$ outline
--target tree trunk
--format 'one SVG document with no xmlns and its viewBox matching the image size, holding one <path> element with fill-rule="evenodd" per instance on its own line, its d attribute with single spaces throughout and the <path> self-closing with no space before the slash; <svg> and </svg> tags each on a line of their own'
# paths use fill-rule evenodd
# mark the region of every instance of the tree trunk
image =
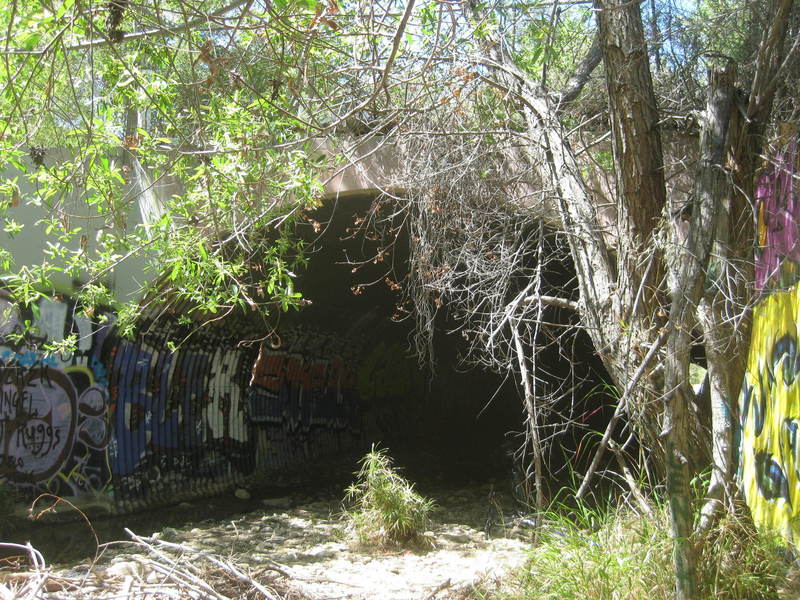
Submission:
<svg viewBox="0 0 800 600">
<path fill-rule="evenodd" d="M 723 71 L 710 73 L 708 99 L 700 141 L 700 156 L 694 193 L 691 202 L 691 217 L 687 224 L 680 216 L 672 226 L 672 246 L 678 250 L 668 259 L 671 303 L 669 318 L 670 329 L 665 367 L 665 397 L 664 434 L 666 438 L 667 488 L 671 514 L 676 574 L 676 599 L 687 600 L 694 598 L 696 593 L 695 565 L 691 540 L 692 520 L 690 477 L 690 402 L 694 395 L 688 380 L 691 348 L 691 333 L 695 323 L 696 310 L 704 289 L 706 270 L 717 223 L 718 207 L 727 190 L 725 173 L 722 167 L 725 157 L 725 144 L 733 95 L 735 71 L 732 67 Z"/>
<path fill-rule="evenodd" d="M 668 304 L 662 286 L 664 268 L 660 245 L 655 243 L 655 233 L 666 203 L 666 191 L 657 109 L 639 4 L 624 0 L 594 0 L 605 69 L 617 187 L 617 270 L 612 313 L 623 333 L 618 339 L 620 345 L 609 349 L 613 356 L 608 362 L 618 363 L 609 370 L 623 389 L 656 337 Z M 643 378 L 642 385 L 630 405 L 629 412 L 641 441 L 658 456 L 661 443 L 658 436 L 661 415 L 658 399 L 661 395 L 662 381 L 657 370 L 651 376 Z M 655 460 L 656 474 L 662 474 L 662 466 Z"/>
<path fill-rule="evenodd" d="M 738 418 L 738 396 L 745 369 L 750 338 L 750 319 L 749 308 L 753 293 L 753 257 L 754 235 L 752 207 L 755 202 L 755 186 L 760 159 L 765 145 L 765 134 L 770 121 L 778 84 L 787 64 L 784 47 L 793 5 L 792 0 L 777 0 L 771 5 L 767 28 L 761 34 L 757 52 L 755 73 L 748 96 L 737 98 L 738 109 L 732 112 L 728 146 L 731 183 L 723 200 L 711 271 L 712 275 L 699 311 L 705 344 L 711 393 L 713 444 L 713 471 L 697 530 L 704 531 L 712 527 L 726 498 L 730 499 L 734 481 L 736 451 L 733 434 Z"/>
<path fill-rule="evenodd" d="M 618 218 L 624 231 L 623 241 L 633 241 L 641 246 L 647 242 L 660 221 L 666 198 L 662 151 L 658 122 L 658 115 L 639 5 L 625 0 L 596 0 L 595 4 L 606 77 L 614 154 L 617 167 L 618 207 Z"/>
<path fill-rule="evenodd" d="M 734 427 L 738 427 L 738 396 L 747 356 L 742 350 L 749 347 L 749 327 L 745 319 L 728 318 L 732 304 L 720 295 L 711 294 L 700 302 L 698 317 L 704 337 L 710 398 L 712 439 L 712 472 L 697 528 L 699 534 L 711 529 L 725 506 L 733 510 L 733 482 L 736 466 L 734 460 L 736 450 L 734 440 Z M 735 297 L 743 298 L 745 294 L 741 293 Z"/>
<path fill-rule="evenodd" d="M 528 76 L 517 69 L 501 37 L 489 44 L 489 56 L 485 62 L 494 72 L 493 84 L 520 100 L 527 125 L 528 141 L 526 151 L 540 179 L 550 185 L 574 263 L 580 292 L 579 311 L 582 324 L 615 384 L 626 391 L 625 409 L 644 447 L 651 449 L 659 480 L 664 471 L 662 445 L 659 439 L 663 375 L 656 359 L 652 367 L 640 368 L 659 338 L 660 325 L 664 325 L 667 300 L 663 286 L 663 261 L 654 238 L 666 198 L 657 115 L 638 5 L 612 0 L 619 6 L 599 7 L 605 21 L 598 35 L 603 55 L 610 63 L 608 79 L 614 135 L 614 151 L 619 173 L 616 229 L 609 232 L 599 223 L 595 201 L 588 190 L 559 118 L 557 99 L 543 92 Z"/>
</svg>

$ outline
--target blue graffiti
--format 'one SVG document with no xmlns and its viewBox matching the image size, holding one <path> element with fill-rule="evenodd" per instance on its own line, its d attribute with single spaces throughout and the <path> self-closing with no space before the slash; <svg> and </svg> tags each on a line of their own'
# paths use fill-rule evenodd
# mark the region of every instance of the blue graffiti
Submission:
<svg viewBox="0 0 800 600">
<path fill-rule="evenodd" d="M 108 386 L 108 374 L 105 366 L 96 356 L 91 356 L 89 359 L 89 368 L 92 372 L 94 378 L 95 384 L 104 387 Z"/>
<path fill-rule="evenodd" d="M 26 368 L 32 368 L 38 366 L 43 366 L 58 367 L 58 362 L 55 356 L 42 354 L 34 351 L 27 351 L 19 353 L 8 349 L 0 353 L 0 360 L 5 363 L 15 362 L 19 365 Z"/>
</svg>

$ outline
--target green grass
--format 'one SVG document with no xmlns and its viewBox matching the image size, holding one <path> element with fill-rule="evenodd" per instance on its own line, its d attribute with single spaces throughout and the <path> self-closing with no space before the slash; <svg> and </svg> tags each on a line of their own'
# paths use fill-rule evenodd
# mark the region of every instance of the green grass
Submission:
<svg viewBox="0 0 800 600">
<path fill-rule="evenodd" d="M 435 505 L 432 500 L 423 497 L 414 490 L 413 485 L 396 472 L 392 460 L 385 449 L 377 449 L 374 444 L 371 450 L 361 461 L 361 468 L 356 474 L 356 481 L 347 488 L 345 500 L 349 507 L 345 511 L 345 515 L 360 542 L 382 546 L 420 543 L 429 524 L 429 516 Z"/>
<path fill-rule="evenodd" d="M 674 571 L 672 563 L 669 521 L 666 507 L 655 507 L 653 517 L 642 516 L 627 509 L 590 510 L 583 507 L 577 516 L 572 509 L 568 519 L 562 509 L 547 513 L 539 538 L 532 547 L 527 564 L 505 581 L 505 585 L 479 585 L 472 592 L 471 599 L 478 600 L 671 600 L 674 596 Z M 704 541 L 698 563 L 699 599 L 750 600 L 800 598 L 800 589 L 789 577 L 790 566 L 779 540 L 772 536 L 755 533 L 740 521 L 726 519 Z"/>
<path fill-rule="evenodd" d="M 701 590 L 707 598 L 719 598 L 723 600 L 789 598 L 800 599 L 800 581 L 790 576 L 790 558 L 784 542 L 778 536 L 755 532 L 751 526 L 733 518 L 725 518 L 704 540 L 703 549 L 698 559 Z"/>
<path fill-rule="evenodd" d="M 555 511 L 548 515 L 540 542 L 532 549 L 528 566 L 519 574 L 523 589 L 536 595 L 527 594 L 523 597 L 547 599 L 608 599 L 647 598 L 651 600 L 670 597 L 673 583 L 670 574 L 670 545 L 663 519 L 660 513 L 655 520 L 641 518 L 633 513 L 585 511 L 576 522 Z"/>
</svg>

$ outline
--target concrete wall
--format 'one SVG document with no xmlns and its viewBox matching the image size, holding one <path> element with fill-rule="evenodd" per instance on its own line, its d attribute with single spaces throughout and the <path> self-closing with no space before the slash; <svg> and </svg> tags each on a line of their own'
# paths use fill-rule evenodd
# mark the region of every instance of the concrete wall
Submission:
<svg viewBox="0 0 800 600">
<path fill-rule="evenodd" d="M 24 226 L 22 233 L 12 236 L 0 230 L 0 245 L 13 254 L 19 266 L 39 264 L 55 234 L 46 234 L 43 219 L 56 215 L 62 227 L 79 231 L 67 247 L 74 252 L 83 248 L 90 256 L 96 247 L 98 236 L 102 235 L 105 217 L 98 217 L 95 208 L 86 204 L 83 187 L 77 184 L 61 197 L 50 201 L 57 208 L 47 209 L 40 201 L 35 177 L 38 168 L 26 157 L 28 175 L 9 167 L 0 173 L 0 180 L 17 181 L 20 193 L 7 210 L 7 215 Z M 376 137 L 353 142 L 346 164 L 320 175 L 326 200 L 344 200 L 355 197 L 374 196 L 382 189 L 393 189 L 390 182 L 396 180 L 398 169 L 392 145 L 384 145 Z M 111 164 L 123 170 L 126 181 L 120 200 L 121 205 L 128 204 L 128 211 L 119 217 L 124 223 L 117 224 L 131 230 L 161 216 L 163 206 L 173 196 L 184 192 L 181 183 L 170 175 L 154 179 L 130 152 L 122 148 L 117 156 L 110 158 Z M 141 296 L 141 287 L 152 279 L 153 272 L 146 270 L 147 262 L 134 254 L 124 259 L 107 274 L 105 282 L 121 301 L 136 300 Z M 69 294 L 85 277 L 72 278 L 56 273 L 53 277 L 57 293 Z M 57 165 L 73 159 L 63 148 L 47 148 L 45 166 Z M 311 151 L 322 157 L 334 156 L 334 151 L 327 142 L 321 139 Z"/>
<path fill-rule="evenodd" d="M 287 324 L 258 344 L 242 348 L 239 341 L 264 336 L 243 318 L 230 319 L 216 327 L 204 327 L 185 340 L 190 330 L 170 317 L 153 323 L 146 317 L 140 321 L 140 332 L 134 340 L 119 338 L 113 324 L 93 322 L 76 314 L 68 297 L 39 301 L 38 341 L 55 340 L 77 331 L 81 340 L 77 351 L 67 356 L 44 356 L 31 347 L 12 343 L 10 338 L 23 318 L 7 301 L 0 299 L 0 421 L 0 482 L 22 505 L 44 492 L 119 513 L 219 492 L 237 486 L 273 483 L 314 463 L 316 458 L 350 454 L 376 440 L 391 448 L 452 447 L 466 458 L 500 445 L 503 433 L 521 422 L 519 401 L 514 394 L 501 394 L 490 408 L 485 407 L 500 385 L 497 379 L 479 371 L 455 372 L 456 348 L 441 348 L 438 376 L 421 369 L 407 347 L 408 324 L 394 324 L 385 315 L 343 334 L 340 324 L 352 328 L 356 313 L 340 313 L 340 321 L 326 329 L 317 327 L 314 317 Z M 170 350 L 167 343 L 184 341 L 177 350 Z"/>
<path fill-rule="evenodd" d="M 74 330 L 82 335 L 78 351 L 68 356 L 44 356 L 29 347 L 11 344 L 9 338 L 21 316 L 2 299 L 5 317 L 0 328 L 0 480 L 22 501 L 44 492 L 107 504 L 111 510 L 126 510 L 216 492 L 353 445 L 360 439 L 360 419 L 351 354 L 341 349 L 343 342 L 315 331 L 287 332 L 281 344 L 241 348 L 237 343 L 252 333 L 229 323 L 227 327 L 201 329 L 175 351 L 167 349 L 167 341 L 183 340 L 189 331 L 170 318 L 153 325 L 143 320 L 140 334 L 133 340 L 120 339 L 111 323 L 99 324 L 74 314 L 69 299 L 40 301 L 38 327 L 43 339 L 58 339 Z"/>
<path fill-rule="evenodd" d="M 184 342 L 189 330 L 172 318 L 153 325 L 147 317 L 140 319 L 139 336 L 132 340 L 120 339 L 113 325 L 114 315 L 92 321 L 77 314 L 69 293 L 83 280 L 55 276 L 56 297 L 39 301 L 39 319 L 30 312 L 22 314 L 0 295 L 0 482 L 20 500 L 28 500 L 43 492 L 105 504 L 112 510 L 125 510 L 214 492 L 294 467 L 317 456 L 348 448 L 361 439 L 355 356 L 360 347 L 344 334 L 306 327 L 300 322 L 281 330 L 278 344 L 241 348 L 240 340 L 262 338 L 265 332 L 239 320 L 226 320 L 223 326 L 203 328 Z M 8 216 L 25 226 L 22 233 L 13 237 L 0 231 L 2 246 L 13 254 L 18 264 L 39 264 L 51 237 L 39 221 L 53 212 L 37 203 L 37 184 L 18 171 L 6 170 L 1 176 L 18 182 L 21 193 L 8 209 Z M 349 164 L 324 175 L 326 197 L 336 199 L 373 194 L 394 168 L 391 156 L 369 141 L 354 146 Z M 123 216 L 127 229 L 145 224 L 171 196 L 182 192 L 181 184 L 172 178 L 154 179 L 124 149 L 112 161 L 127 168 L 122 201 L 128 201 L 129 211 Z M 64 228 L 79 229 L 71 248 L 93 252 L 104 223 L 84 201 L 81 186 L 57 199 L 55 212 Z M 130 256 L 109 272 L 105 282 L 122 301 L 138 298 L 150 275 L 143 260 Z M 68 356 L 45 356 L 37 350 L 43 342 L 60 340 L 74 331 L 80 338 L 78 351 Z M 36 321 L 31 347 L 13 341 L 24 320 Z M 72 158 L 59 148 L 49 148 L 44 162 L 49 166 Z M 322 142 L 316 150 L 320 155 L 331 152 Z M 168 342 L 181 343 L 178 351 L 169 351 Z"/>
<path fill-rule="evenodd" d="M 256 482 L 270 482 L 276 474 L 296 470 L 319 456 L 330 456 L 376 441 L 396 445 L 471 443 L 460 452 L 480 454 L 488 437 L 498 446 L 505 431 L 521 427 L 520 405 L 513 388 L 498 396 L 487 408 L 501 381 L 479 371 L 457 372 L 458 348 L 449 341 L 440 350 L 437 377 L 420 367 L 407 348 L 411 324 L 391 322 L 397 299 L 383 286 L 371 286 L 355 297 L 351 292 L 352 284 L 375 280 L 385 265 L 374 265 L 375 278 L 362 269 L 356 278 L 341 254 L 354 257 L 362 242 L 354 240 L 344 249 L 345 228 L 352 225 L 352 210 L 365 210 L 371 200 L 397 173 L 392 151 L 373 140 L 354 146 L 350 164 L 322 176 L 329 201 L 325 221 L 333 221 L 333 204 L 342 221 L 326 226 L 326 236 L 316 242 L 309 270 L 301 276 L 297 287 L 315 303 L 299 313 L 282 316 L 277 333 L 252 346 L 241 346 L 240 341 L 264 338 L 268 331 L 244 317 L 230 318 L 192 334 L 173 317 L 154 321 L 143 314 L 136 339 L 123 339 L 116 332 L 113 315 L 91 320 L 79 315 L 69 295 L 76 282 L 65 279 L 57 282 L 57 296 L 39 301 L 39 316 L 21 313 L 0 295 L 0 483 L 23 502 L 45 492 L 102 505 L 112 511 L 128 511 Z M 181 188 L 175 180 L 150 181 L 144 172 L 128 181 L 132 209 L 126 220 L 129 227 L 146 222 L 147 215 Z M 12 217 L 26 224 L 25 234 L 3 241 L 4 246 L 29 263 L 40 261 L 47 236 L 36 222 L 45 212 L 24 202 L 9 210 Z M 109 275 L 108 283 L 122 299 L 135 298 L 147 276 L 140 261 L 127 260 Z M 101 227 L 76 196 L 63 200 L 72 227 L 81 227 L 91 252 Z M 45 356 L 36 350 L 46 341 L 57 341 L 74 332 L 79 335 L 79 350 L 68 356 Z M 35 320 L 34 346 L 16 343 L 13 336 L 25 320 Z M 35 185 L 23 184 L 23 194 L 35 195 Z M 53 149 L 46 160 L 64 160 Z M 180 343 L 176 351 L 169 350 L 169 342 Z M 404 256 L 392 259 L 402 266 Z M 330 151 L 321 143 L 318 152 Z"/>
<path fill-rule="evenodd" d="M 54 242 L 54 233 L 46 234 L 46 225 L 42 220 L 54 215 L 63 229 L 78 230 L 74 240 L 66 246 L 73 251 L 79 251 L 83 247 L 91 256 L 97 246 L 98 235 L 102 235 L 105 218 L 98 217 L 96 209 L 85 202 L 85 195 L 81 186 L 76 186 L 60 197 L 49 201 L 56 207 L 52 210 L 45 207 L 39 196 L 37 182 L 29 180 L 29 176 L 13 169 L 8 169 L 0 173 L 0 179 L 16 181 L 19 188 L 19 197 L 7 209 L 6 215 L 24 226 L 21 234 L 12 236 L 0 230 L 0 245 L 12 253 L 18 266 L 40 264 L 48 247 L 48 242 Z M 126 228 L 131 229 L 143 223 L 143 217 L 154 205 L 165 200 L 180 189 L 174 181 L 154 181 L 137 177 L 139 169 L 129 171 L 128 184 L 124 189 L 121 202 L 129 201 L 129 209 L 122 217 Z M 107 274 L 104 282 L 112 289 L 122 301 L 138 298 L 139 287 L 147 281 L 149 276 L 145 272 L 145 261 L 133 256 L 122 261 L 116 268 Z M 73 289 L 73 279 L 63 274 L 54 273 L 53 278 L 57 292 L 69 294 Z M 48 150 L 45 161 L 47 165 L 63 163 L 71 158 L 63 149 L 54 148 Z M 126 159 L 122 156 L 111 159 L 120 168 Z M 35 178 L 37 168 L 29 163 L 29 174 Z M 85 280 L 85 276 L 78 276 L 78 280 Z"/>
<path fill-rule="evenodd" d="M 519 401 L 512 395 L 501 408 L 488 408 L 480 421 L 476 417 L 500 383 L 480 372 L 456 373 L 457 349 L 443 348 L 437 378 L 420 367 L 407 348 L 411 322 L 395 323 L 390 319 L 396 299 L 385 286 L 372 286 L 356 297 L 351 292 L 352 284 L 375 278 L 363 271 L 354 276 L 350 265 L 342 264 L 343 253 L 353 257 L 361 241 L 341 242 L 346 227 L 352 224 L 352 210 L 365 210 L 376 190 L 369 187 L 358 192 L 356 185 L 374 185 L 356 177 L 361 167 L 353 166 L 331 194 L 347 202 L 331 203 L 323 217 L 328 223 L 324 237 L 315 241 L 310 268 L 299 276 L 298 288 L 315 303 L 299 312 L 284 315 L 275 334 L 244 316 L 227 319 L 193 333 L 176 318 L 153 319 L 142 314 L 136 339 L 122 339 L 114 327 L 114 315 L 97 315 L 92 321 L 79 314 L 69 296 L 72 282 L 63 282 L 62 293 L 39 302 L 37 319 L 31 311 L 24 315 L 0 295 L 0 483 L 22 504 L 45 492 L 120 512 L 211 494 L 239 485 L 276 482 L 283 474 L 300 471 L 318 457 L 330 457 L 365 447 L 374 440 L 395 446 L 449 442 L 444 434 L 451 431 L 471 439 L 470 449 L 480 452 L 479 438 L 494 434 L 497 444 L 519 418 Z M 68 356 L 45 356 L 37 350 L 45 341 L 57 341 L 74 332 L 79 335 L 78 351 Z M 13 250 L 36 261 L 40 239 L 23 238 Z M 30 347 L 13 341 L 24 320 L 34 321 L 34 335 Z M 122 265 L 115 282 L 141 276 L 136 265 Z M 243 346 L 239 342 L 263 338 L 263 342 Z M 171 352 L 168 342 L 180 344 Z"/>
<path fill-rule="evenodd" d="M 205 327 L 184 341 L 190 330 L 167 318 L 154 325 L 145 317 L 140 320 L 140 334 L 133 340 L 120 339 L 113 325 L 114 318 L 90 320 L 77 314 L 69 295 L 76 281 L 56 277 L 56 297 L 39 301 L 39 316 L 21 313 L 0 295 L 0 482 L 20 500 L 28 500 L 43 492 L 102 504 L 113 510 L 125 510 L 218 491 L 292 466 L 320 454 L 351 445 L 360 438 L 352 358 L 322 332 L 307 330 L 299 337 L 297 328 L 282 332 L 282 343 L 275 347 L 239 347 L 240 340 L 261 338 L 265 333 L 239 321 L 227 321 L 224 327 Z M 12 237 L 0 231 L 3 247 L 11 251 L 20 265 L 40 263 L 49 237 L 39 221 L 50 212 L 30 200 L 37 198 L 36 184 L 18 172 L 8 171 L 2 176 L 19 181 L 21 196 L 8 210 L 8 215 L 25 226 L 22 234 Z M 124 220 L 128 229 L 141 224 L 182 187 L 172 179 L 152 180 L 130 156 L 121 155 L 116 162 L 128 165 L 128 184 L 123 191 L 131 206 Z M 103 221 L 91 213 L 77 188 L 57 201 L 63 227 L 81 229 L 73 245 L 83 244 L 86 252 L 93 252 Z M 121 300 L 135 299 L 149 276 L 142 260 L 129 257 L 108 274 L 106 282 Z M 45 356 L 37 350 L 44 342 L 60 340 L 74 331 L 79 337 L 78 351 L 68 356 Z M 328 189 L 334 195 L 367 183 L 361 165 L 340 172 Z M 13 336 L 27 319 L 35 324 L 31 346 L 17 343 Z M 46 164 L 69 160 L 59 149 L 48 149 Z M 178 351 L 169 351 L 168 342 L 181 343 Z"/>
</svg>

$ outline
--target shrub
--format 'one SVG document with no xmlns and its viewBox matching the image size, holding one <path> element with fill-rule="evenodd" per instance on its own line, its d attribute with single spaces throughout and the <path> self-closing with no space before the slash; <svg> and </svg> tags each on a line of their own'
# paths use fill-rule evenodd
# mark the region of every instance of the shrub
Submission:
<svg viewBox="0 0 800 600">
<path fill-rule="evenodd" d="M 573 509 L 569 519 L 560 511 L 552 511 L 545 516 L 537 542 L 531 550 L 529 561 L 514 577 L 513 585 L 503 593 L 474 593 L 473 598 L 521 600 L 668 600 L 674 598 L 674 574 L 668 507 L 654 507 L 652 516 L 643 516 L 627 509 L 590 510 L 585 508 Z M 729 518 L 722 521 L 704 541 L 697 561 L 698 599 L 765 600 L 799 597 L 790 580 L 786 550 L 775 536 L 755 532 L 744 522 Z"/>
<path fill-rule="evenodd" d="M 429 516 L 434 507 L 433 501 L 422 496 L 413 490 L 413 485 L 396 472 L 393 466 L 393 462 L 385 449 L 378 449 L 373 445 L 371 451 L 360 461 L 361 467 L 356 474 L 356 482 L 347 488 L 345 501 L 351 503 L 351 507 L 344 511 L 360 542 L 382 545 L 419 542 L 429 523 Z"/>
</svg>

